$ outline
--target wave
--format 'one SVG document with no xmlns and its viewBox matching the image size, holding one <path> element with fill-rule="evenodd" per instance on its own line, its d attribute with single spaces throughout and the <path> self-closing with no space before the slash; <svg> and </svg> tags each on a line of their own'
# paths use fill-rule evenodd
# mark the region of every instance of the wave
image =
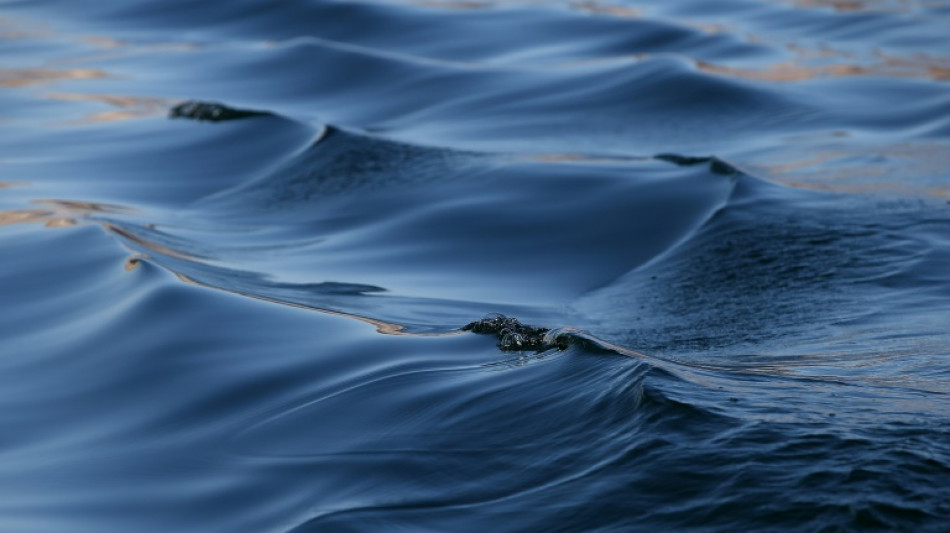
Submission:
<svg viewBox="0 0 950 533">
<path fill-rule="evenodd" d="M 0 33 L 9 67 L 0 69 L 1 134 L 0 295 L 2 473 L 4 522 L 17 530 L 270 531 L 499 531 L 939 529 L 948 521 L 947 317 L 950 219 L 947 215 L 947 9 L 918 2 L 699 2 L 320 0 L 203 4 L 174 0 L 94 3 L 5 1 Z M 492 312 L 520 319 L 488 318 L 488 327 L 464 327 Z"/>
<path fill-rule="evenodd" d="M 671 159 L 609 160 L 475 153 L 405 144 L 328 126 L 316 142 L 258 176 L 201 200 L 166 223 L 114 223 L 134 248 L 177 273 L 199 283 L 264 298 L 361 315 L 366 308 L 376 309 L 371 318 L 412 327 L 454 329 L 485 313 L 518 309 L 528 318 L 615 279 L 659 255 L 694 232 L 728 201 L 739 173 L 716 161 Z M 475 312 L 458 324 L 437 321 L 457 301 Z M 400 310 L 404 300 L 423 299 L 438 311 L 429 319 L 418 316 L 418 310 Z M 371 291 L 317 291 L 320 286 L 373 287 Z M 335 305 L 321 305 L 321 299 L 330 296 Z"/>
</svg>

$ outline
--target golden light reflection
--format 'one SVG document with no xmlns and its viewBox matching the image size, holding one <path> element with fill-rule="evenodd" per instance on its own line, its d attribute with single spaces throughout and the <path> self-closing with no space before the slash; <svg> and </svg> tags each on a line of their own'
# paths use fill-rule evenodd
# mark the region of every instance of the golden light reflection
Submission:
<svg viewBox="0 0 950 533">
<path fill-rule="evenodd" d="M 809 46 L 796 42 L 779 42 L 767 37 L 743 31 L 740 27 L 705 21 L 683 19 L 676 22 L 711 35 L 718 34 L 728 34 L 741 39 L 746 43 L 783 48 L 795 56 L 795 60 L 775 63 L 758 68 L 736 67 L 701 61 L 695 62 L 699 69 L 714 74 L 761 81 L 780 82 L 796 82 L 819 78 L 840 77 L 875 76 L 901 78 L 919 78 L 941 81 L 950 80 L 950 57 L 940 57 L 924 53 L 918 53 L 902 56 L 877 50 L 860 59 L 855 53 L 836 48 L 824 42 Z M 772 0 L 778 2 L 789 1 L 805 7 L 833 7 L 841 11 L 879 10 L 883 2 L 806 0 Z M 629 57 L 646 58 L 647 54 L 630 54 Z M 908 2 L 898 2 L 901 6 L 907 6 Z M 885 2 L 893 6 L 896 2 Z"/>
<path fill-rule="evenodd" d="M 108 78 L 107 72 L 97 69 L 61 69 L 39 68 L 16 68 L 12 69 L 0 69 L 0 87 L 7 88 L 19 88 L 37 85 L 46 85 L 66 81 L 96 79 Z"/>
<path fill-rule="evenodd" d="M 413 333 L 405 331 L 405 326 L 355 314 L 297 303 L 239 291 L 202 283 L 179 272 L 170 271 L 180 280 L 186 283 L 206 288 L 214 289 L 258 300 L 306 310 L 315 311 L 325 314 L 353 319 L 375 326 L 378 333 L 392 335 L 427 337 L 441 337 L 458 335 L 464 333 L 461 329 L 447 332 L 431 333 Z"/>
<path fill-rule="evenodd" d="M 136 42 L 119 40 L 108 36 L 96 35 L 88 35 L 76 38 L 77 42 L 90 45 L 103 50 L 122 50 L 134 52 L 177 51 L 190 51 L 202 48 L 198 43 L 173 41 L 165 42 L 140 43 Z"/>
<path fill-rule="evenodd" d="M 116 234 L 147 249 L 166 256 L 187 261 L 194 261 L 196 258 L 192 256 L 157 243 L 150 241 L 114 224 L 105 223 L 103 226 L 106 230 Z"/>
<path fill-rule="evenodd" d="M 78 221 L 74 219 L 70 218 L 55 218 L 46 222 L 45 227 L 52 228 L 59 228 L 70 227 L 78 225 Z"/>
<path fill-rule="evenodd" d="M 128 213 L 134 211 L 128 208 L 108 204 L 62 200 L 38 200 L 31 203 L 50 206 L 46 208 L 0 210 L 0 226 L 19 224 L 42 224 L 46 227 L 55 228 L 76 226 L 82 219 L 93 213 Z"/>
<path fill-rule="evenodd" d="M 834 184 L 815 182 L 799 182 L 786 180 L 782 180 L 781 183 L 794 188 L 830 192 L 850 194 L 879 194 L 883 193 L 900 194 L 907 194 L 911 191 L 902 188 L 896 184 L 875 182 L 857 185 L 841 184 Z"/>
<path fill-rule="evenodd" d="M 108 122 L 144 118 L 165 115 L 173 103 L 171 99 L 103 94 L 71 93 L 52 93 L 43 95 L 50 100 L 83 102 L 92 102 L 104 104 L 117 108 L 116 110 L 99 112 L 86 115 L 74 121 L 70 121 L 71 124 L 83 124 Z"/>
<path fill-rule="evenodd" d="M 52 210 L 32 209 L 24 209 L 22 210 L 12 210 L 0 211 L 0 226 L 37 223 L 42 224 L 46 227 L 53 228 L 69 227 L 77 224 L 75 219 L 62 217 L 60 213 Z"/>
<path fill-rule="evenodd" d="M 27 209 L 21 210 L 10 210 L 0 211 L 0 226 L 4 226 L 17 224 L 38 223 L 45 223 L 55 216 L 56 212 L 52 210 Z"/>
<path fill-rule="evenodd" d="M 769 65 L 759 69 L 725 66 L 697 60 L 695 64 L 699 70 L 713 74 L 758 81 L 779 82 L 797 82 L 825 78 L 865 77 L 872 76 L 895 78 L 922 78 L 937 81 L 950 80 L 950 64 L 945 60 L 919 55 L 903 58 L 878 54 L 877 61 L 867 64 L 843 64 L 807 65 L 792 61 Z"/>
<path fill-rule="evenodd" d="M 928 142 L 924 143 L 909 143 L 887 146 L 869 146 L 803 147 L 798 150 L 805 154 L 799 158 L 782 161 L 774 161 L 774 154 L 769 162 L 750 162 L 749 167 L 754 173 L 789 186 L 799 188 L 847 193 L 876 194 L 922 195 L 945 198 L 950 194 L 950 187 L 942 184 L 936 185 L 926 177 L 944 176 L 950 165 L 950 147 L 945 143 Z"/>
<path fill-rule="evenodd" d="M 66 200 L 56 199 L 42 199 L 38 200 L 34 200 L 33 203 L 43 205 L 50 205 L 63 210 L 78 212 L 82 214 L 98 213 L 121 214 L 125 214 L 136 213 L 135 209 L 129 207 L 113 204 L 97 202 Z"/>
<path fill-rule="evenodd" d="M 830 9 L 839 12 L 851 13 L 866 12 L 909 13 L 922 6 L 911 0 L 770 0 L 774 3 L 781 3 L 790 4 L 797 8 L 816 9 Z"/>
<path fill-rule="evenodd" d="M 141 263 L 145 256 L 137 255 L 133 255 L 126 260 L 124 264 L 124 269 L 127 271 L 132 271 L 139 267 Z"/>
<path fill-rule="evenodd" d="M 169 52 L 189 52 L 202 48 L 200 44 L 188 42 L 175 42 L 139 43 L 117 40 L 107 36 L 81 36 L 74 39 L 78 43 L 95 47 L 98 51 L 77 56 L 72 56 L 65 58 L 60 58 L 50 62 L 50 64 L 59 65 L 81 64 L 85 63 L 106 61 L 138 54 L 145 54 Z"/>
</svg>

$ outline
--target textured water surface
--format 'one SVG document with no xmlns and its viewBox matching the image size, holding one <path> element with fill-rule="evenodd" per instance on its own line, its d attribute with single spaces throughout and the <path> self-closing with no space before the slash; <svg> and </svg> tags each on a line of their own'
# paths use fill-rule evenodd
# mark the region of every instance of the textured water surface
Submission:
<svg viewBox="0 0 950 533">
<path fill-rule="evenodd" d="M 0 530 L 21 532 L 86 531 L 945 531 L 950 520 L 950 4 L 939 1 L 409 1 L 48 1 L 0 1 L 0 480 Z M 525 326 L 507 326 L 493 312 L 516 318 Z M 488 314 L 496 322 L 465 328 Z"/>
</svg>

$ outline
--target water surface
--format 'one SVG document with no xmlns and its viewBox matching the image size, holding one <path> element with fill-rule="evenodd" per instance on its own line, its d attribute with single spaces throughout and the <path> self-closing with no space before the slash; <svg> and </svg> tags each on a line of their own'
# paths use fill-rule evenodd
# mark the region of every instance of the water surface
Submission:
<svg viewBox="0 0 950 533">
<path fill-rule="evenodd" d="M 379 0 L 198 3 L 172 0 L 86 2 L 1 1 L 0 22 L 0 377 L 0 529 L 14 531 L 839 531 L 942 531 L 950 521 L 950 99 L 950 6 L 943 2 L 740 0 L 709 2 Z M 502 351 L 496 338 L 459 329 L 489 313 L 503 313 L 562 335 L 542 351 Z M 216 102 L 253 113 L 230 120 L 194 120 L 177 111 L 184 101 Z"/>
</svg>

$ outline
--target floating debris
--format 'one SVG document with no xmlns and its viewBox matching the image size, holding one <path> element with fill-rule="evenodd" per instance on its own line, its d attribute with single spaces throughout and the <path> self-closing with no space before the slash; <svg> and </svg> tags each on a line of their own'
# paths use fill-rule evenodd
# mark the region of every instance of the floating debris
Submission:
<svg viewBox="0 0 950 533">
<path fill-rule="evenodd" d="M 270 116 L 273 114 L 263 111 L 239 109 L 232 108 L 216 102 L 205 102 L 193 100 L 189 100 L 173 107 L 169 113 L 169 118 L 181 118 L 202 121 L 218 122 L 262 116 Z"/>
<path fill-rule="evenodd" d="M 722 160 L 715 157 L 707 157 L 687 156 L 669 153 L 654 155 L 654 159 L 666 161 L 681 166 L 691 166 L 703 164 L 708 164 L 711 172 L 715 174 L 724 175 L 735 175 L 741 173 L 738 169 Z"/>
<path fill-rule="evenodd" d="M 519 320 L 499 314 L 492 314 L 480 320 L 468 324 L 461 329 L 465 331 L 470 331 L 480 334 L 492 334 L 498 337 L 499 341 L 498 347 L 503 351 L 524 351 L 529 350 L 540 351 L 558 346 L 548 338 L 549 329 L 522 324 Z"/>
</svg>

